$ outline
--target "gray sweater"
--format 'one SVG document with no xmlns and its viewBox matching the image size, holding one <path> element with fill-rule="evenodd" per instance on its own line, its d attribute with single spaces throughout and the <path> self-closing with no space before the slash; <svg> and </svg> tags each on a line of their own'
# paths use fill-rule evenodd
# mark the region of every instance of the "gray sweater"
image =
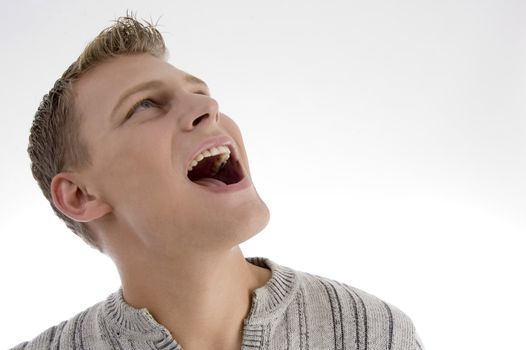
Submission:
<svg viewBox="0 0 526 350">
<path fill-rule="evenodd" d="M 251 310 L 244 322 L 242 350 L 337 350 L 422 350 L 423 346 L 409 317 L 395 307 L 361 290 L 337 281 L 289 268 L 262 257 L 245 257 L 250 263 L 271 269 L 273 277 L 263 286 L 253 291 Z M 76 315 L 70 319 L 48 329 L 31 341 L 22 343 L 12 349 L 54 349 L 101 350 L 105 349 L 134 350 L 182 350 L 182 346 L 172 337 L 167 329 L 155 321 L 147 310 L 134 308 L 124 301 L 121 288 L 105 300 Z"/>
</svg>

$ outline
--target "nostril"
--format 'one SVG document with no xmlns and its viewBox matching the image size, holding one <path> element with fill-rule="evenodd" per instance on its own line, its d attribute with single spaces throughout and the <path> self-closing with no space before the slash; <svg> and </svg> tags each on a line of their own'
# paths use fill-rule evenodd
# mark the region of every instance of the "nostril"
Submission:
<svg viewBox="0 0 526 350">
<path fill-rule="evenodd" d="M 202 119 L 207 117 L 210 115 L 207 113 L 197 118 L 193 121 L 192 125 L 195 126 L 200 123 Z"/>
</svg>

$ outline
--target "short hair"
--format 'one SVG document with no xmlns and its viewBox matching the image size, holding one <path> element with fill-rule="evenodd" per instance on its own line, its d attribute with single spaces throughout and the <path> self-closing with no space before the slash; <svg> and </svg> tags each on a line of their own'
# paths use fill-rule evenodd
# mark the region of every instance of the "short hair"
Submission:
<svg viewBox="0 0 526 350">
<path fill-rule="evenodd" d="M 93 67 L 115 56 L 147 53 L 166 60 L 167 52 L 162 35 L 156 28 L 157 24 L 143 20 L 144 24 L 138 21 L 133 13 L 127 12 L 125 16 L 117 18 L 112 25 L 101 31 L 86 47 L 80 55 L 69 67 L 55 83 L 53 87 L 43 98 L 34 117 L 30 131 L 29 139 L 28 152 L 31 162 L 31 171 L 40 188 L 57 216 L 64 221 L 67 227 L 80 237 L 93 248 L 102 251 L 95 241 L 93 235 L 84 223 L 76 221 L 66 216 L 56 208 L 53 202 L 50 190 L 51 182 L 54 176 L 62 171 L 74 169 L 80 170 L 92 164 L 87 145 L 80 132 L 81 118 L 75 111 L 75 103 L 73 91 L 74 82 Z"/>
</svg>

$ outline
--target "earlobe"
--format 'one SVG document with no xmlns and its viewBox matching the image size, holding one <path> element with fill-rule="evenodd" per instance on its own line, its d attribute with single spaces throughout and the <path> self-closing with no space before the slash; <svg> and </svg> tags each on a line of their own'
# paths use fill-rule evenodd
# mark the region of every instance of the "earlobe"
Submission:
<svg viewBox="0 0 526 350">
<path fill-rule="evenodd" d="M 81 185 L 74 173 L 68 172 L 62 172 L 54 176 L 51 182 L 50 190 L 54 205 L 58 210 L 68 217 L 78 222 L 88 222 L 104 216 L 111 211 L 111 206 L 99 198 L 88 193 Z"/>
</svg>

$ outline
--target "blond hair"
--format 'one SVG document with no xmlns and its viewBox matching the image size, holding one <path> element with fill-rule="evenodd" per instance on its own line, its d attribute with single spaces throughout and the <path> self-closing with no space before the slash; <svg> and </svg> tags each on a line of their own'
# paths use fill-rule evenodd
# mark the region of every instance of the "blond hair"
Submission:
<svg viewBox="0 0 526 350">
<path fill-rule="evenodd" d="M 84 223 L 78 222 L 66 216 L 56 208 L 51 197 L 50 186 L 52 180 L 55 175 L 67 169 L 74 169 L 79 170 L 92 165 L 91 160 L 86 143 L 81 137 L 80 129 L 81 119 L 74 111 L 74 103 L 73 88 L 74 82 L 90 69 L 114 56 L 147 53 L 166 60 L 167 50 L 162 36 L 156 28 L 157 24 L 142 20 L 144 24 L 138 21 L 133 13 L 126 15 L 115 20 L 113 25 L 100 32 L 98 36 L 90 42 L 81 54 L 69 67 L 55 83 L 52 89 L 43 98 L 36 113 L 30 130 L 28 151 L 31 162 L 31 171 L 39 186 L 57 216 L 65 222 L 66 226 L 92 247 L 101 250 L 97 245 L 92 234 Z"/>
</svg>

